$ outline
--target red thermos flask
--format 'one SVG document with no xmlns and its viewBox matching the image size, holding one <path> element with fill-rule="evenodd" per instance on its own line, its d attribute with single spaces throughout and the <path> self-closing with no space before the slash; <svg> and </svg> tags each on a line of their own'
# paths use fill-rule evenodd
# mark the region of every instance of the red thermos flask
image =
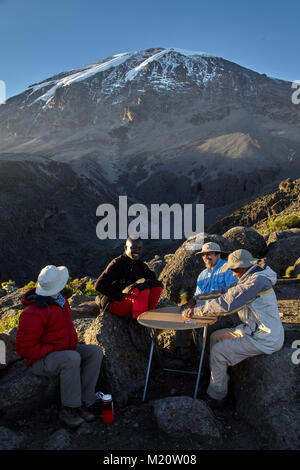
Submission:
<svg viewBox="0 0 300 470">
<path fill-rule="evenodd" d="M 112 397 L 110 394 L 103 394 L 102 397 L 101 407 L 102 409 L 102 419 L 103 423 L 108 424 L 110 424 L 114 422 L 114 413 Z"/>
</svg>

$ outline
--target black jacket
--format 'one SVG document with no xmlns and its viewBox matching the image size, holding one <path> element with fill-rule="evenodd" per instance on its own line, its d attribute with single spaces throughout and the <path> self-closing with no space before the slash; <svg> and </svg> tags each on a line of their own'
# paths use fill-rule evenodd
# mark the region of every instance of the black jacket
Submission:
<svg viewBox="0 0 300 470">
<path fill-rule="evenodd" d="M 101 299 L 101 305 L 103 309 L 110 301 L 122 301 L 123 296 L 122 291 L 124 288 L 134 283 L 141 278 L 148 280 L 156 280 L 156 276 L 154 272 L 150 270 L 146 264 L 140 260 L 131 260 L 127 255 L 123 254 L 112 260 L 97 280 L 95 284 L 95 289 L 100 292 L 103 296 Z"/>
</svg>

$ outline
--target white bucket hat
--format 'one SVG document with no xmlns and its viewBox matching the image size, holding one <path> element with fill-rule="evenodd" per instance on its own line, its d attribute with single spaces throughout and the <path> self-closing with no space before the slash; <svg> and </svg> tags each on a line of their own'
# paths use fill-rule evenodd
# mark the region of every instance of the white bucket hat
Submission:
<svg viewBox="0 0 300 470">
<path fill-rule="evenodd" d="M 201 254 L 209 252 L 216 252 L 221 253 L 222 251 L 219 245 L 220 244 L 218 244 L 214 242 L 206 242 L 202 247 L 201 251 L 195 253 L 197 254 Z"/>
<path fill-rule="evenodd" d="M 38 283 L 36 289 L 36 294 L 43 296 L 49 296 L 54 295 L 60 292 L 64 288 L 67 283 L 69 275 L 68 269 L 64 266 L 57 267 L 53 265 L 48 265 L 43 268 L 39 274 L 38 279 Z"/>
<path fill-rule="evenodd" d="M 228 261 L 220 270 L 225 271 L 229 269 L 244 268 L 248 268 L 255 264 L 258 260 L 257 258 L 253 258 L 252 254 L 247 250 L 243 249 L 239 249 L 231 253 L 228 257 Z"/>
</svg>

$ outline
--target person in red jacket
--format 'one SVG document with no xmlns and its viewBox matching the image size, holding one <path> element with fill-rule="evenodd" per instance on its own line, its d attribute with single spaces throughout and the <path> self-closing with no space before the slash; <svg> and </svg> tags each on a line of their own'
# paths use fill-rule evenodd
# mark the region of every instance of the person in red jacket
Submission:
<svg viewBox="0 0 300 470">
<path fill-rule="evenodd" d="M 85 421 L 93 421 L 94 415 L 88 408 L 96 402 L 95 389 L 99 375 L 103 356 L 101 348 L 96 345 L 79 344 L 77 334 L 71 318 L 71 311 L 67 298 L 60 293 L 65 286 L 69 276 L 68 269 L 63 266 L 57 267 L 53 265 L 48 265 L 41 270 L 36 288 L 30 290 L 23 295 L 22 302 L 25 307 L 20 316 L 16 339 L 16 350 L 18 354 L 26 359 L 26 365 L 33 374 L 47 376 L 60 375 L 60 391 L 62 407 L 59 414 L 61 420 L 70 427 L 77 427 Z"/>
</svg>

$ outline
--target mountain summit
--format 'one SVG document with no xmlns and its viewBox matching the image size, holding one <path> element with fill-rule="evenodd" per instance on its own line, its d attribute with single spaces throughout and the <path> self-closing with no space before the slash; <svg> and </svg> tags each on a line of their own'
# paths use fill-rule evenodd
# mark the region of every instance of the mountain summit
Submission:
<svg viewBox="0 0 300 470">
<path fill-rule="evenodd" d="M 291 102 L 291 83 L 268 77 L 221 58 L 202 53 L 173 48 L 154 48 L 147 50 L 117 54 L 104 60 L 61 73 L 29 86 L 23 93 L 11 98 L 0 107 L 0 161 L 1 203 L 8 225 L 13 231 L 9 237 L 9 243 L 19 237 L 17 244 L 22 258 L 24 238 L 21 233 L 31 233 L 33 220 L 45 241 L 58 232 L 57 221 L 67 220 L 77 233 L 76 246 L 84 245 L 85 258 L 91 257 L 94 249 L 100 246 L 95 234 L 95 208 L 103 202 L 115 203 L 120 195 L 127 195 L 129 201 L 148 205 L 152 203 L 205 203 L 207 224 L 237 201 L 244 201 L 263 192 L 268 184 L 273 186 L 286 177 L 298 177 L 300 168 L 300 107 Z M 59 238 L 60 253 L 65 253 L 59 264 L 68 263 L 65 246 L 73 246 L 72 234 L 65 234 Z M 16 225 L 22 224 L 17 237 L 15 233 Z M 8 215 L 13 200 L 13 216 Z"/>
</svg>

